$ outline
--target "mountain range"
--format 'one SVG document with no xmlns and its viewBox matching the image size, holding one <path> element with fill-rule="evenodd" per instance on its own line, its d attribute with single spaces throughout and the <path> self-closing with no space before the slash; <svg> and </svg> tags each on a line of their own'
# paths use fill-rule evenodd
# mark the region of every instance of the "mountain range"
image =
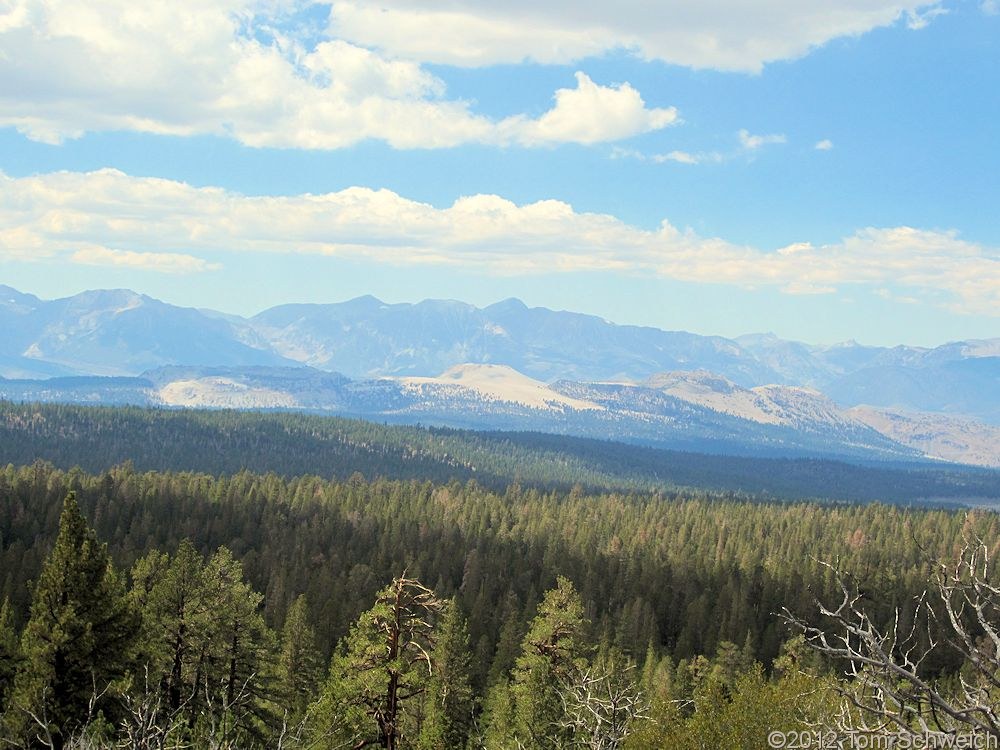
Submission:
<svg viewBox="0 0 1000 750">
<path fill-rule="evenodd" d="M 210 407 L 304 409 L 397 421 L 420 421 L 474 428 L 539 430 L 718 452 L 846 456 L 909 459 L 925 457 L 993 466 L 1000 463 L 1000 339 L 955 342 L 934 348 L 864 346 L 853 342 L 821 347 L 758 333 L 733 339 L 612 323 L 596 316 L 529 307 L 514 298 L 483 308 L 448 300 L 428 300 L 415 304 L 387 304 L 370 296 L 335 304 L 281 305 L 249 318 L 172 305 L 128 290 L 98 290 L 49 301 L 0 285 L 0 394 L 6 398 Z"/>
</svg>

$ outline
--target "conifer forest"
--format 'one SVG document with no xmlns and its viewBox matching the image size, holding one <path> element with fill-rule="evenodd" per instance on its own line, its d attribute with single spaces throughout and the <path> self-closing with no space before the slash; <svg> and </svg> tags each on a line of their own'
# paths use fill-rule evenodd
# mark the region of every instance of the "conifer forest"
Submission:
<svg viewBox="0 0 1000 750">
<path fill-rule="evenodd" d="M 0 0 L 0 750 L 1000 750 L 1000 0 Z"/>
<path fill-rule="evenodd" d="M 988 509 L 817 500 L 794 502 L 709 489 L 544 483 L 517 479 L 481 484 L 474 479 L 421 478 L 418 453 L 404 475 L 396 451 L 384 469 L 369 461 L 369 474 L 204 473 L 175 468 L 151 470 L 129 461 L 98 471 L 40 461 L 0 468 L 0 734 L 6 746 L 65 748 L 764 748 L 773 732 L 827 731 L 840 738 L 873 731 L 952 733 L 981 730 L 993 736 L 998 593 L 992 565 L 999 541 L 997 516 Z M 75 422 L 75 431 L 87 432 L 115 417 L 113 411 Z M 248 432 L 210 448 L 228 461 Z"/>
</svg>

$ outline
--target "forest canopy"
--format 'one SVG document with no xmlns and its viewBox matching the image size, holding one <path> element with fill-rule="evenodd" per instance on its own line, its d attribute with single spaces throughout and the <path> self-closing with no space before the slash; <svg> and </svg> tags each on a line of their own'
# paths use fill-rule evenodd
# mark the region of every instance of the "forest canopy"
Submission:
<svg viewBox="0 0 1000 750">
<path fill-rule="evenodd" d="M 744 691 L 776 690 L 794 635 L 776 614 L 784 608 L 813 613 L 815 599 L 835 599 L 838 584 L 819 560 L 834 560 L 855 574 L 882 621 L 897 607 L 908 613 L 931 574 L 934 558 L 949 556 L 970 533 L 996 541 L 997 519 L 989 512 L 902 508 L 897 506 L 764 503 L 724 499 L 701 494 L 599 493 L 509 485 L 502 493 L 468 482 L 365 479 L 358 474 L 344 481 L 243 472 L 221 477 L 186 472 L 139 472 L 128 465 L 97 474 L 37 464 L 0 469 L 0 564 L 6 628 L 21 641 L 9 663 L 32 658 L 36 602 L 62 540 L 67 495 L 92 531 L 76 533 L 92 551 L 107 544 L 107 595 L 123 601 L 122 628 L 137 617 L 132 650 L 108 684 L 146 685 L 146 665 L 173 663 L 164 650 L 176 629 L 165 601 L 178 601 L 177 581 L 189 582 L 190 628 L 199 629 L 206 666 L 159 667 L 166 705 L 190 711 L 186 732 L 228 732 L 247 746 L 272 743 L 293 707 L 303 732 L 314 731 L 304 717 L 331 716 L 331 691 L 374 689 L 328 682 L 353 651 L 373 648 L 359 628 L 400 580 L 417 581 L 435 603 L 414 643 L 430 655 L 450 615 L 449 636 L 458 654 L 447 657 L 468 680 L 468 718 L 462 733 L 486 732 L 497 713 L 528 711 L 522 727 L 537 724 L 530 712 L 541 711 L 564 733 L 576 731 L 556 721 L 553 706 L 567 698 L 563 679 L 628 674 L 636 678 L 617 687 L 638 716 L 660 716 L 719 680 L 712 710 L 723 710 Z M 562 587 L 570 598 L 555 609 L 577 613 L 566 661 L 532 667 L 524 643 L 536 633 L 548 598 Z M 399 671 L 425 696 L 433 694 L 434 660 Z M 305 680 L 278 689 L 273 674 L 281 660 L 310 665 L 290 670 Z M 425 710 L 414 697 L 404 735 L 413 739 L 422 731 Z M 245 635 L 218 636 L 218 614 L 229 609 L 240 616 L 230 624 Z M 220 693 L 183 703 L 208 674 Z M 961 666 L 944 651 L 927 669 L 946 675 Z M 151 697 L 125 690 L 114 705 L 118 711 Z M 541 703 L 529 709 L 518 694 L 538 688 Z M 6 679 L 9 697 L 26 691 L 15 677 Z M 234 665 L 228 678 L 211 671 L 227 660 Z M 674 723 L 681 728 L 698 715 L 681 711 Z M 248 650 L 237 659 L 227 650 L 236 642 Z M 548 689 L 533 682 L 540 670 L 549 676 Z M 518 738 L 507 736 L 485 746 L 504 747 Z M 309 648 L 287 642 L 295 633 Z M 363 706 L 355 725 L 367 726 Z"/>
<path fill-rule="evenodd" d="M 345 480 L 358 471 L 367 478 L 420 479 L 441 483 L 471 480 L 501 492 L 511 481 L 538 487 L 569 489 L 576 485 L 595 491 L 671 491 L 691 489 L 793 500 L 820 499 L 939 504 L 943 502 L 985 504 L 1000 502 L 1000 471 L 937 464 L 854 464 L 820 458 L 770 458 L 678 452 L 615 442 L 538 433 L 465 431 L 456 429 L 377 424 L 360 420 L 286 412 L 187 410 L 0 402 L 0 461 L 18 465 L 46 459 L 64 470 L 78 466 L 95 473 L 129 461 L 141 470 L 190 471 L 230 475 L 245 469 L 261 473 L 274 472 L 286 477 L 310 474 Z"/>
</svg>

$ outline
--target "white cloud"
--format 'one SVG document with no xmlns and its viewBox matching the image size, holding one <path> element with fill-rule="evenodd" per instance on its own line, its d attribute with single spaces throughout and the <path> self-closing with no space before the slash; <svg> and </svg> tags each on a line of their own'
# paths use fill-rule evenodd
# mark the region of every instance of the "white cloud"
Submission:
<svg viewBox="0 0 1000 750">
<path fill-rule="evenodd" d="M 981 0 L 980 8 L 983 13 L 987 15 L 995 15 L 1000 14 L 1000 2 L 997 0 Z"/>
<path fill-rule="evenodd" d="M 68 259 L 73 263 L 100 266 L 123 267 L 140 270 L 147 270 L 163 273 L 184 274 L 221 269 L 221 265 L 208 262 L 192 255 L 173 253 L 139 252 L 124 250 L 117 250 L 96 245 L 89 245 L 73 252 Z"/>
<path fill-rule="evenodd" d="M 819 285 L 798 280 L 792 280 L 783 286 L 781 289 L 784 293 L 792 295 L 810 295 L 831 294 L 837 291 L 836 287 L 827 285 Z"/>
<path fill-rule="evenodd" d="M 919 8 L 906 11 L 906 18 L 907 28 L 914 30 L 920 30 L 926 28 L 934 18 L 949 13 L 946 9 L 936 5 L 922 9 Z"/>
<path fill-rule="evenodd" d="M 381 48 L 396 56 L 428 62 L 473 67 L 498 63 L 519 63 L 529 61 L 560 64 L 600 55 L 619 44 L 613 30 L 543 21 L 518 12 L 509 13 L 503 8 L 476 8 L 474 4 L 441 5 L 408 3 L 335 2 L 331 9 L 330 34 L 354 40 L 363 45 Z"/>
<path fill-rule="evenodd" d="M 520 117 L 510 118 L 500 123 L 501 132 L 510 133 L 510 139 L 526 145 L 533 145 L 566 142 L 589 144 L 626 138 L 632 135 L 662 129 L 679 121 L 675 108 L 661 108 L 647 109 L 641 95 L 627 83 L 614 87 L 599 86 L 583 73 L 576 72 L 576 89 L 559 89 L 555 95 L 555 106 L 535 121 Z"/>
<path fill-rule="evenodd" d="M 738 133 L 739 140 L 742 147 L 747 150 L 756 150 L 765 145 L 776 144 L 782 144 L 786 142 L 786 136 L 782 134 L 754 135 L 750 133 L 745 129 L 741 129 Z"/>
<path fill-rule="evenodd" d="M 655 164 L 676 163 L 691 165 L 707 163 L 721 163 L 728 160 L 728 155 L 717 152 L 699 152 L 693 153 L 680 150 L 675 150 L 665 153 L 656 153 L 648 154 L 635 149 L 616 146 L 611 150 L 611 159 L 632 159 L 643 162 L 650 162 Z"/>
<path fill-rule="evenodd" d="M 964 241 L 953 232 L 900 227 L 862 229 L 837 243 L 822 245 L 800 242 L 775 250 L 746 246 L 677 229 L 665 221 L 654 231 L 631 226 L 610 215 L 575 212 L 570 205 L 553 199 L 519 206 L 496 195 L 465 196 L 444 209 L 409 200 L 392 192 L 357 187 L 322 195 L 248 197 L 215 188 L 198 188 L 169 180 L 131 177 L 113 169 L 89 173 L 62 172 L 23 178 L 0 177 L 0 260 L 42 258 L 126 264 L 159 263 L 178 271 L 188 264 L 199 271 L 199 256 L 256 253 L 307 253 L 369 260 L 376 263 L 452 265 L 482 272 L 514 274 L 591 270 L 654 275 L 690 282 L 776 288 L 794 294 L 829 293 L 849 285 L 895 289 L 896 293 L 960 311 L 996 316 L 1000 313 L 1000 250 Z"/>
<path fill-rule="evenodd" d="M 700 163 L 702 159 L 699 155 L 679 150 L 675 150 L 664 154 L 655 154 L 651 157 L 654 162 L 659 163 L 670 161 L 679 163 L 692 165 Z"/>
<path fill-rule="evenodd" d="M 734 0 L 693 0 L 653 3 L 643 0 L 622 0 L 612 3 L 589 0 L 506 0 L 381 0 L 377 3 L 349 0 L 333 3 L 330 28 L 333 34 L 365 46 L 378 48 L 395 57 L 460 66 L 481 66 L 530 60 L 542 63 L 568 63 L 608 51 L 624 49 L 643 59 L 654 59 L 690 67 L 755 72 L 768 62 L 797 58 L 835 38 L 859 35 L 903 20 L 912 27 L 924 25 L 941 11 L 940 3 L 923 0 L 850 0 L 833 3 L 823 0 L 772 0 L 766 3 L 751 3 Z"/>
<path fill-rule="evenodd" d="M 617 146 L 613 148 L 611 154 L 612 158 L 629 158 L 644 162 L 662 164 L 671 162 L 689 165 L 706 164 L 704 163 L 721 164 L 757 151 L 766 145 L 782 144 L 786 143 L 786 136 L 782 134 L 770 134 L 762 135 L 752 134 L 744 128 L 737 133 L 739 146 L 725 153 L 717 151 L 691 152 L 680 150 L 674 150 L 664 153 L 647 153 L 634 149 Z M 832 143 L 827 141 L 816 145 L 816 149 L 832 147 Z M 830 143 L 823 147 L 822 143 Z"/>
<path fill-rule="evenodd" d="M 833 142 L 828 139 L 824 139 L 817 142 L 814 147 L 816 150 L 827 151 L 833 149 Z"/>
<path fill-rule="evenodd" d="M 260 0 L 152 0 L 138 4 L 125 0 L 8 0 L 0 6 L 0 125 L 11 125 L 35 140 L 53 143 L 91 131 L 126 130 L 185 136 L 197 134 L 226 135 L 250 146 L 335 149 L 366 139 L 380 139 L 398 148 L 441 148 L 467 143 L 542 145 L 565 142 L 592 143 L 625 138 L 676 122 L 676 112 L 669 108 L 646 108 L 639 93 L 629 85 L 601 86 L 579 72 L 576 88 L 557 91 L 555 107 L 535 120 L 519 114 L 498 121 L 476 114 L 468 101 L 447 98 L 444 83 L 415 62 L 385 56 L 343 40 L 327 38 L 307 48 L 299 36 L 284 16 L 295 3 Z"/>
</svg>

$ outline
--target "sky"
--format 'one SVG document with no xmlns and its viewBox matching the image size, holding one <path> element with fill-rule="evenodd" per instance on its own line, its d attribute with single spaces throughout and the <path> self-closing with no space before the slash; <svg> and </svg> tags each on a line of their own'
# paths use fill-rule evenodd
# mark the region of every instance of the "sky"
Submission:
<svg viewBox="0 0 1000 750">
<path fill-rule="evenodd" d="M 569 1 L 396 0 L 314 3 L 304 0 L 0 0 L 0 283 L 50 299 L 96 288 L 130 288 L 171 303 L 249 315 L 286 302 L 335 302 L 370 293 L 390 303 L 449 297 L 482 306 L 512 296 L 534 305 L 595 314 L 616 322 L 728 336 L 761 331 L 808 342 L 925 345 L 1000 334 L 1000 1 L 838 0 Z"/>
</svg>

